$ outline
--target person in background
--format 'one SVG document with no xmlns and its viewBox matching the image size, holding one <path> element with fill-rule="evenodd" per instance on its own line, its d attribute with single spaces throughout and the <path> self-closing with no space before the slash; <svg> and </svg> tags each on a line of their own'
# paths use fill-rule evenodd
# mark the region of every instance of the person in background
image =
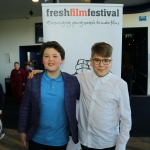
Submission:
<svg viewBox="0 0 150 150">
<path fill-rule="evenodd" d="M 128 63 L 125 63 L 124 61 L 123 65 L 122 72 L 126 72 L 128 69 Z"/>
<path fill-rule="evenodd" d="M 127 82 L 129 95 L 131 98 L 132 92 L 133 82 L 135 82 L 136 78 L 136 74 L 134 70 L 132 65 L 129 65 L 128 68 L 123 74 L 122 78 Z"/>
<path fill-rule="evenodd" d="M 62 46 L 58 43 L 54 41 L 50 41 L 52 42 L 47 42 L 42 44 L 41 49 L 41 53 L 43 64 L 46 69 L 43 73 L 37 74 L 33 79 L 27 80 L 26 86 L 22 103 L 21 102 L 19 117 L 18 131 L 20 134 L 21 141 L 23 146 L 27 147 L 28 145 L 28 150 L 66 150 L 69 139 L 70 132 L 74 143 L 78 143 L 78 135 L 76 115 L 76 99 L 79 99 L 80 91 L 80 86 L 76 77 L 60 71 L 60 65 L 64 62 L 65 56 L 65 52 Z"/>
<path fill-rule="evenodd" d="M 103 42 L 98 42 L 93 45 L 91 49 L 91 55 L 90 64 L 94 71 L 80 73 L 76 75 L 80 84 L 80 90 L 81 88 L 80 95 L 79 103 L 78 122 L 78 128 L 79 140 L 81 144 L 82 150 L 125 150 L 127 142 L 129 138 L 129 133 L 131 129 L 131 112 L 128 92 L 127 83 L 119 77 L 109 71 L 112 66 L 112 53 L 113 49 L 111 45 L 107 43 Z M 30 77 L 38 72 L 42 72 L 36 70 L 31 73 Z"/>
<path fill-rule="evenodd" d="M 30 60 L 29 64 L 30 70 L 34 70 L 34 66 L 32 62 Z"/>
<path fill-rule="evenodd" d="M 4 95 L 3 88 L 0 82 L 0 139 L 2 139 L 4 137 L 5 133 L 3 129 L 2 118 L 3 109 L 4 99 Z"/>
<path fill-rule="evenodd" d="M 25 66 L 25 86 L 26 84 L 27 78 L 29 74 L 32 70 L 30 70 L 30 66 L 31 65 L 27 64 Z"/>
<path fill-rule="evenodd" d="M 25 86 L 25 74 L 24 70 L 20 68 L 19 63 L 20 62 L 15 62 L 14 64 L 14 68 L 11 72 L 10 79 L 11 87 L 13 95 L 16 101 L 16 102 L 21 103 L 22 99 L 23 90 L 23 86 Z"/>
</svg>

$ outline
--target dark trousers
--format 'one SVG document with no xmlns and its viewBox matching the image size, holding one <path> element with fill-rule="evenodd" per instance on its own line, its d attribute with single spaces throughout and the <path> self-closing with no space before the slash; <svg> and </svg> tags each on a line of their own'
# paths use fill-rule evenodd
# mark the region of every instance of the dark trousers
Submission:
<svg viewBox="0 0 150 150">
<path fill-rule="evenodd" d="M 82 150 L 115 150 L 115 146 L 110 148 L 99 149 L 89 148 L 81 144 Z"/>
<path fill-rule="evenodd" d="M 11 85 L 12 89 L 12 93 L 14 97 L 17 102 L 21 102 L 22 101 L 23 87 L 23 83 L 19 82 L 21 83 L 14 83 Z"/>
<path fill-rule="evenodd" d="M 48 146 L 37 143 L 31 140 L 32 141 L 27 142 L 30 144 L 28 146 L 28 150 L 66 150 L 67 144 L 62 146 Z"/>
</svg>

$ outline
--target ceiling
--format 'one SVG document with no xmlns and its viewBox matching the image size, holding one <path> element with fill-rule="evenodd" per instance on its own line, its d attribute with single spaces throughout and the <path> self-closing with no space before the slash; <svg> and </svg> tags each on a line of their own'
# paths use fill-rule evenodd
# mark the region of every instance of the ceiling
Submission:
<svg viewBox="0 0 150 150">
<path fill-rule="evenodd" d="M 32 16 L 34 17 L 38 16 L 42 16 L 42 12 L 41 3 L 45 3 L 45 0 L 39 0 L 39 2 L 37 3 L 32 2 L 32 0 L 7 0 L 9 1 L 4 0 L 0 0 L 0 20 L 14 19 L 25 18 L 28 16 L 29 19 L 31 16 L 29 12 L 32 10 L 33 14 Z M 135 13 L 139 12 L 150 11 L 150 0 L 91 0 L 92 3 L 109 3 L 124 4 L 123 12 L 124 14 L 129 13 Z M 59 0 L 59 3 L 90 3 L 90 0 Z M 53 3 L 53 0 L 47 0 L 46 4 L 47 3 Z"/>
</svg>

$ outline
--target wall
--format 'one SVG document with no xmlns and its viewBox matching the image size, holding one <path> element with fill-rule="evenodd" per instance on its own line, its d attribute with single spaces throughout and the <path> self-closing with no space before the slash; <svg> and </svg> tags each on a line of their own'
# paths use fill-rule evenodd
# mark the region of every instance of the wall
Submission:
<svg viewBox="0 0 150 150">
<path fill-rule="evenodd" d="M 36 44 L 35 43 L 35 23 L 43 22 L 42 21 L 42 17 L 32 17 L 29 19 L 20 19 L 4 20 L 0 21 L 0 83 L 2 83 L 4 90 L 5 93 L 5 78 L 9 77 L 12 69 L 14 68 L 13 64 L 15 61 L 19 61 L 19 46 L 34 45 L 38 45 Z M 5 53 L 10 52 L 11 52 L 12 56 L 12 61 L 13 62 L 9 63 L 9 58 L 7 54 Z"/>
<path fill-rule="evenodd" d="M 10 74 L 10 73 L 13 68 L 13 63 L 15 61 L 19 61 L 19 46 L 33 45 L 37 45 L 35 43 L 35 23 L 42 22 L 42 17 L 33 17 L 29 19 L 20 19 L 4 20 L 0 21 L 0 83 L 2 83 L 5 92 L 5 83 L 4 79 L 11 75 Z M 150 27 L 150 19 L 149 21 L 150 16 L 150 12 L 144 12 L 146 13 L 131 14 L 123 15 L 123 26 L 124 28 L 131 27 Z M 148 60 L 149 58 L 148 65 L 148 95 L 150 95 L 150 39 L 148 39 Z M 139 22 L 139 16 L 147 16 L 147 21 L 143 22 Z M 10 52 L 12 53 L 12 61 L 10 64 L 9 62 L 9 58 L 7 54 L 5 53 Z M 150 30 L 148 30 L 148 37 L 150 37 Z"/>
<path fill-rule="evenodd" d="M 148 27 L 149 29 L 150 25 L 150 19 L 149 21 L 150 16 L 150 12 L 145 12 L 145 13 L 129 14 L 123 15 L 123 28 L 127 28 L 138 27 Z M 150 35 L 150 31 L 148 28 L 148 59 L 147 57 L 148 61 L 148 90 L 147 92 L 149 96 L 150 94 L 150 37 L 149 39 Z M 139 16 L 147 16 L 147 21 L 139 21 Z"/>
</svg>

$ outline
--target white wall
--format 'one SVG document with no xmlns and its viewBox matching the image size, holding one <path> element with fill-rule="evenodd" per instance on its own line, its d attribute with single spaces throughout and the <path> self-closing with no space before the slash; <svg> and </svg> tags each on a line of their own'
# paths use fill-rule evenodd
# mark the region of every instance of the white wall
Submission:
<svg viewBox="0 0 150 150">
<path fill-rule="evenodd" d="M 4 90 L 5 93 L 5 81 L 3 80 L 9 76 L 10 76 L 11 71 L 14 67 L 13 64 L 15 61 L 19 61 L 19 46 L 32 45 L 36 45 L 35 42 L 35 23 L 43 22 L 42 21 L 42 17 L 32 17 L 29 19 L 20 19 L 6 20 L 0 21 L 0 82 L 3 86 Z M 9 63 L 9 58 L 7 54 L 5 53 L 10 52 L 11 52 L 12 56 L 12 61 L 13 62 Z"/>
<path fill-rule="evenodd" d="M 0 21 L 0 83 L 2 83 L 5 92 L 5 83 L 4 79 L 10 75 L 10 73 L 13 68 L 13 62 L 15 61 L 19 61 L 19 46 L 32 45 L 36 45 L 35 42 L 35 23 L 42 22 L 42 17 L 33 17 L 29 19 L 18 19 L 6 20 Z M 123 27 L 150 27 L 150 19 L 149 21 L 150 16 L 150 12 L 147 12 L 143 13 L 123 15 Z M 148 66 L 148 95 L 150 95 L 150 39 L 148 38 L 148 53 L 149 57 Z M 145 22 L 139 22 L 139 16 L 147 16 L 147 21 Z M 5 53 L 10 52 L 12 53 L 12 58 L 13 58 L 11 63 L 9 63 L 9 59 L 7 54 Z M 148 30 L 148 36 L 149 38 L 150 36 L 150 30 Z"/>
<path fill-rule="evenodd" d="M 148 63 L 148 90 L 147 92 L 149 96 L 150 94 L 150 37 L 149 39 L 150 35 L 150 29 L 149 31 L 150 25 L 150 12 L 145 12 L 145 13 L 129 14 L 123 15 L 123 28 L 132 27 L 148 27 L 148 54 L 149 58 Z M 147 21 L 139 21 L 139 16 L 147 16 Z"/>
</svg>

